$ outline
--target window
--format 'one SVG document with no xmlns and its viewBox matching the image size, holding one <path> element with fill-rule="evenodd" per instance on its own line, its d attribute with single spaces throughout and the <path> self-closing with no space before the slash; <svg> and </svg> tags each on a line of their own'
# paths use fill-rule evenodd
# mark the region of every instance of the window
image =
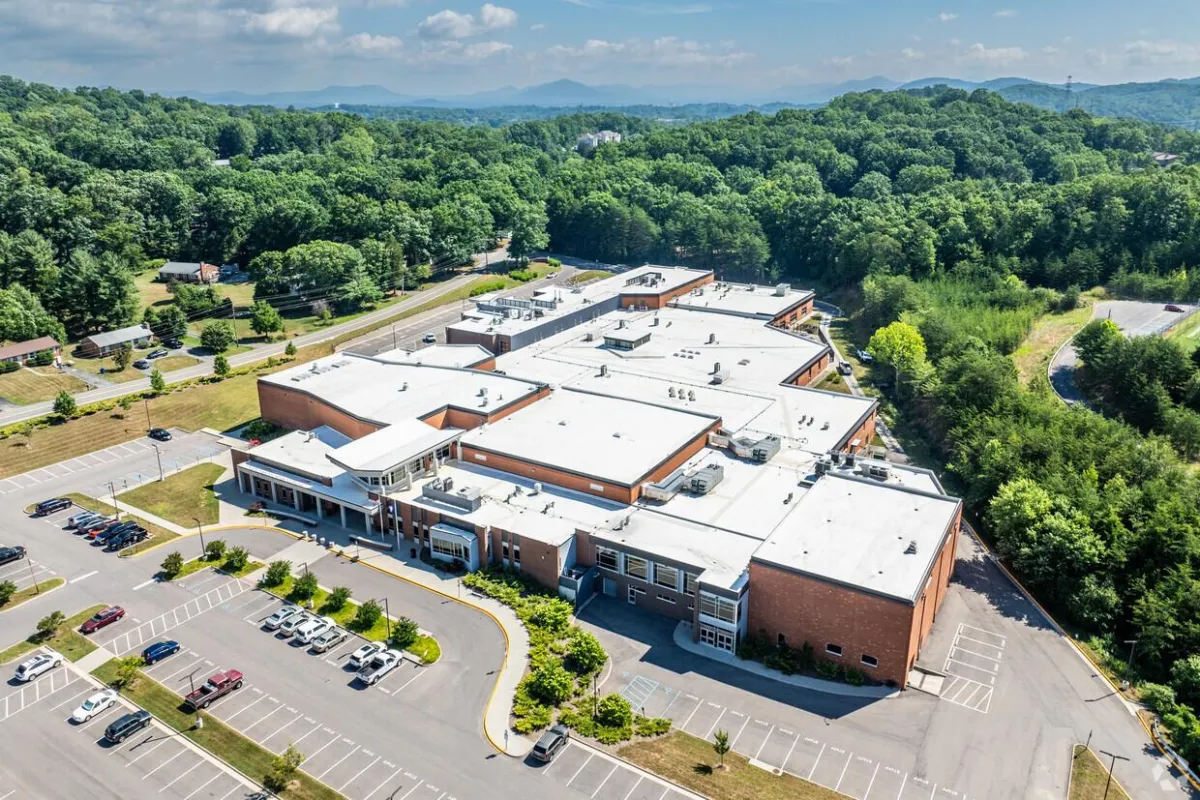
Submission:
<svg viewBox="0 0 1200 800">
<path fill-rule="evenodd" d="M 827 643 L 825 647 L 825 653 L 838 657 L 842 657 L 842 646 L 835 644 Z"/>
<path fill-rule="evenodd" d="M 501 546 L 501 551 L 502 559 L 508 560 L 510 556 L 510 550 L 509 545 L 507 541 L 502 541 Z"/>
<path fill-rule="evenodd" d="M 619 555 L 616 551 L 605 548 L 597 547 L 597 565 L 603 568 L 614 571 L 619 571 Z"/>
<path fill-rule="evenodd" d="M 451 455 L 451 445 L 446 445 L 437 451 L 436 455 L 439 460 L 444 461 L 449 459 Z"/>
<path fill-rule="evenodd" d="M 697 589 L 699 576 L 691 573 L 685 572 L 684 575 L 684 593 L 688 595 L 695 596 Z"/>
<path fill-rule="evenodd" d="M 671 589 L 676 589 L 678 578 L 678 571 L 676 568 L 656 563 L 654 567 L 654 582 L 656 585 Z"/>
<path fill-rule="evenodd" d="M 636 604 L 638 595 L 645 595 L 645 590 L 634 586 L 627 586 L 627 599 L 629 604 Z"/>
<path fill-rule="evenodd" d="M 521 562 L 520 548 L 519 544 L 514 543 L 512 550 L 512 561 L 515 565 L 519 567 Z"/>
<path fill-rule="evenodd" d="M 878 659 L 872 655 L 863 654 L 860 659 L 862 664 L 866 666 L 874 668 L 878 666 Z"/>
<path fill-rule="evenodd" d="M 630 555 L 625 555 L 625 574 L 643 580 L 648 580 L 648 562 L 644 559 Z"/>
<path fill-rule="evenodd" d="M 658 592 L 657 596 L 658 600 L 674 605 L 676 602 L 676 600 L 668 596 Z"/>
<path fill-rule="evenodd" d="M 732 624 L 737 624 L 737 605 L 734 601 L 701 592 L 700 597 L 700 614 Z"/>
<path fill-rule="evenodd" d="M 433 552 L 453 558 L 457 558 L 464 561 L 470 561 L 469 548 L 458 542 L 434 538 L 431 542 L 431 548 Z"/>
<path fill-rule="evenodd" d="M 483 462 L 487 462 L 487 455 L 480 453 L 474 453 L 474 458 L 478 461 Z"/>
</svg>

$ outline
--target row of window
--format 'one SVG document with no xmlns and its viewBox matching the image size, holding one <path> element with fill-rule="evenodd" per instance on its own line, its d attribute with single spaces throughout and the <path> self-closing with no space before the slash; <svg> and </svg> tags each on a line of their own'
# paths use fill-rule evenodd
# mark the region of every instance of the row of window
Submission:
<svg viewBox="0 0 1200 800">
<path fill-rule="evenodd" d="M 646 559 L 628 554 L 623 554 L 624 567 L 622 570 L 622 554 L 615 550 L 597 546 L 597 563 L 600 567 L 666 588 L 680 592 L 680 577 L 682 572 L 682 590 L 685 594 L 695 596 L 698 584 L 698 575 L 684 571 L 672 566 L 650 562 Z"/>
<path fill-rule="evenodd" d="M 840 658 L 843 656 L 843 649 L 841 645 L 830 643 L 825 644 L 825 652 L 830 655 Z M 868 667 L 877 667 L 879 662 L 877 658 L 868 654 L 862 654 L 860 657 L 860 663 Z"/>
<path fill-rule="evenodd" d="M 736 601 L 702 592 L 700 596 L 700 614 L 732 624 L 738 624 L 738 605 Z"/>
<path fill-rule="evenodd" d="M 453 558 L 457 558 L 465 562 L 470 562 L 470 557 L 469 548 L 461 543 L 455 541 L 445 540 L 438 538 L 432 538 L 430 545 L 433 552 Z"/>
</svg>

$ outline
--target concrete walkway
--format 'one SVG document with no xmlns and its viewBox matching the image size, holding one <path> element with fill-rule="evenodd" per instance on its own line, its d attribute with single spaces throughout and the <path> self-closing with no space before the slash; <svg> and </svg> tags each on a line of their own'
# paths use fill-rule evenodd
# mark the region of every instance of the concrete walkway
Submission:
<svg viewBox="0 0 1200 800">
<path fill-rule="evenodd" d="M 754 661 L 739 658 L 733 653 L 693 642 L 692 637 L 692 624 L 682 620 L 676 627 L 673 636 L 676 645 L 692 654 L 720 662 L 759 676 L 800 688 L 836 695 L 880 699 L 899 695 L 899 689 L 875 686 L 858 686 L 799 675 L 786 675 Z"/>
</svg>

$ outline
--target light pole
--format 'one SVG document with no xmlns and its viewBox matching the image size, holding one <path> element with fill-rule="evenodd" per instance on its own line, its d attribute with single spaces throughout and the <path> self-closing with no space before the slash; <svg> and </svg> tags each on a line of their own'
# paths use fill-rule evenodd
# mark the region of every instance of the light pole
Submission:
<svg viewBox="0 0 1200 800">
<path fill-rule="evenodd" d="M 197 526 L 201 545 L 202 552 L 201 557 L 205 557 L 206 553 L 206 549 L 203 538 L 203 534 L 202 525 L 201 521 L 197 517 L 192 517 Z"/>
<path fill-rule="evenodd" d="M 158 445 L 154 444 L 153 446 L 155 450 L 160 475 L 159 479 L 161 483 L 164 479 L 164 476 L 161 459 L 161 451 Z"/>
<path fill-rule="evenodd" d="M 1099 752 L 1110 757 L 1111 759 L 1109 774 L 1106 784 L 1104 796 L 1104 800 L 1107 800 L 1107 798 L 1111 784 L 1116 760 L 1128 761 L 1131 759 L 1102 750 L 1099 751 Z"/>
<path fill-rule="evenodd" d="M 385 608 L 385 618 L 387 634 L 387 637 L 390 641 L 390 607 L 388 603 L 388 598 L 386 597 L 384 598 Z"/>
<path fill-rule="evenodd" d="M 1124 640 L 1124 643 L 1130 645 L 1130 652 L 1127 664 L 1127 670 L 1131 676 L 1132 674 L 1132 666 L 1136 645 L 1139 640 L 1138 639 Z"/>
<path fill-rule="evenodd" d="M 147 430 L 150 430 L 152 427 L 150 414 L 149 407 L 149 400 L 147 397 L 144 401 L 144 405 L 147 421 Z"/>
<path fill-rule="evenodd" d="M 395 327 L 395 323 L 391 323 L 391 328 L 393 340 L 393 349 L 398 349 L 397 339 Z"/>
<path fill-rule="evenodd" d="M 39 583 L 36 578 L 36 574 L 33 569 L 32 561 L 27 559 L 27 563 L 29 567 L 31 574 L 31 578 L 33 579 L 35 587 L 35 593 L 40 594 L 40 587 Z"/>
</svg>

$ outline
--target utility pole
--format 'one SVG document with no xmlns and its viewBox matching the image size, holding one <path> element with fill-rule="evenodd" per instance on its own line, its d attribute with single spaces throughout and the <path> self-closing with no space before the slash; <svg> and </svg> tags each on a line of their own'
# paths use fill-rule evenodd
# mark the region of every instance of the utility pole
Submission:
<svg viewBox="0 0 1200 800">
<path fill-rule="evenodd" d="M 1104 795 L 1104 800 L 1107 800 L 1111 784 L 1116 760 L 1129 761 L 1131 759 L 1102 750 L 1098 751 L 1111 758 L 1110 768 Z"/>
<path fill-rule="evenodd" d="M 197 526 L 200 540 L 201 548 L 202 551 L 201 554 L 202 559 L 205 556 L 206 550 L 205 544 L 203 538 L 203 534 L 202 525 L 199 519 L 193 516 L 193 519 Z"/>
<path fill-rule="evenodd" d="M 161 483 L 164 479 L 164 474 L 162 466 L 161 457 L 161 451 L 158 445 L 154 444 L 153 446 L 155 450 L 160 475 L 159 479 Z"/>
<path fill-rule="evenodd" d="M 236 325 L 236 309 L 232 299 L 230 301 L 231 319 L 235 336 L 235 346 L 240 345 L 240 339 Z"/>
<path fill-rule="evenodd" d="M 391 328 L 393 340 L 393 349 L 397 349 L 398 347 L 396 333 L 395 324 L 394 321 L 391 325 Z"/>
<path fill-rule="evenodd" d="M 144 401 L 147 423 L 147 430 L 150 430 L 152 427 L 150 414 L 149 407 L 149 398 L 143 400 Z"/>
<path fill-rule="evenodd" d="M 119 509 L 117 509 L 117 503 L 115 495 L 115 489 L 113 481 L 109 481 L 108 483 L 110 490 L 110 494 L 112 498 L 114 511 L 119 517 Z"/>
<path fill-rule="evenodd" d="M 388 603 L 388 598 L 386 597 L 384 598 L 385 606 L 385 620 L 386 624 L 387 636 L 388 640 L 390 640 L 390 607 Z"/>
<path fill-rule="evenodd" d="M 1127 664 L 1127 670 L 1130 676 L 1132 676 L 1132 667 L 1136 645 L 1139 640 L 1137 639 L 1124 640 L 1124 643 L 1130 645 L 1130 652 Z"/>
</svg>

